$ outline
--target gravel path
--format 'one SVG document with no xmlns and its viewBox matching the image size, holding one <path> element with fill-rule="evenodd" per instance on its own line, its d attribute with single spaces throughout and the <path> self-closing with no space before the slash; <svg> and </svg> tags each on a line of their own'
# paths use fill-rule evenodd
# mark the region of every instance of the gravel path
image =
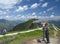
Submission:
<svg viewBox="0 0 60 44">
<path fill-rule="evenodd" d="M 45 41 L 38 42 L 37 39 L 32 39 L 34 40 L 29 40 L 23 43 L 26 44 L 48 44 L 44 42 Z M 50 43 L 49 44 L 60 44 L 59 39 L 55 38 L 50 38 Z"/>
<path fill-rule="evenodd" d="M 47 43 L 50 44 L 60 44 L 60 40 L 57 36 L 57 32 L 58 30 L 52 23 L 53 28 L 55 29 L 54 32 L 54 38 L 50 38 L 50 43 Z M 48 44 L 45 42 L 40 39 L 41 41 L 42 42 L 38 42 L 37 39 L 33 39 L 31 41 L 31 39 L 23 43 L 25 44 Z"/>
</svg>

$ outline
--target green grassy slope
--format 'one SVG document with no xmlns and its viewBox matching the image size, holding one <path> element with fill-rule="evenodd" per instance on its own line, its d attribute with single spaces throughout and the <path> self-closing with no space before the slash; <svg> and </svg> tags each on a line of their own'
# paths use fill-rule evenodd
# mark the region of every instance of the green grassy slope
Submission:
<svg viewBox="0 0 60 44">
<path fill-rule="evenodd" d="M 37 28 L 38 26 L 41 27 L 39 23 L 39 25 L 36 23 L 33 24 L 33 21 L 35 21 L 31 19 L 23 23 L 16 25 L 13 29 L 13 31 L 18 31 L 16 30 L 21 31 L 22 31 L 30 29 Z"/>
<path fill-rule="evenodd" d="M 14 37 L 15 37 L 15 40 L 11 41 L 5 44 L 22 44 L 23 42 L 24 41 L 30 38 L 32 39 L 33 38 L 37 38 L 42 36 L 42 31 L 41 30 L 37 30 L 35 31 L 22 34 L 20 34 L 13 36 Z M 40 25 L 34 24 L 32 24 L 33 20 L 28 20 L 28 21 L 20 24 L 14 27 L 12 32 L 13 32 L 16 31 L 14 32 L 25 30 L 27 30 L 31 28 L 29 27 L 33 27 L 30 29 L 35 28 L 36 30 L 37 26 L 39 27 L 43 27 L 39 24 Z M 54 29 L 51 23 L 49 26 L 50 31 L 49 29 L 50 35 L 50 37 L 53 37 L 54 33 Z M 0 41 L 7 39 L 12 37 L 12 36 L 8 36 L 10 37 L 6 37 L 0 38 Z M 60 37 L 60 31 L 58 31 L 58 35 L 56 36 Z"/>
<path fill-rule="evenodd" d="M 23 34 L 18 34 L 16 37 L 15 35 L 16 39 L 15 40 L 7 44 L 22 44 L 23 42 L 24 41 L 25 41 L 30 38 L 36 38 L 41 36 L 41 31 L 37 31 L 39 30 L 36 31 Z"/>
<path fill-rule="evenodd" d="M 15 40 L 5 43 L 7 44 L 22 44 L 24 40 L 25 41 L 28 39 L 38 38 L 42 36 L 42 31 L 41 30 L 37 30 L 35 31 L 22 34 L 20 34 L 13 36 L 14 38 L 15 36 Z M 50 31 L 49 29 L 50 35 L 50 37 L 53 37 L 54 33 L 54 31 L 53 33 L 54 29 L 51 24 L 49 25 Z M 11 38 L 11 35 L 10 37 L 6 37 L 0 38 L 0 41 L 3 40 L 10 38 Z M 56 36 L 60 37 L 60 31 L 58 31 L 58 35 Z"/>
<path fill-rule="evenodd" d="M 15 37 L 15 40 L 11 41 L 5 44 L 22 44 L 22 42 L 30 38 L 35 38 L 43 36 L 42 35 L 42 31 L 37 30 L 35 31 L 22 34 L 19 34 L 13 37 Z M 4 40 L 8 38 L 12 38 L 10 37 L 5 37 L 0 39 L 1 40 L 3 40 L 4 39 Z"/>
<path fill-rule="evenodd" d="M 60 39 L 60 31 L 59 29 L 57 37 L 58 36 Z"/>
<path fill-rule="evenodd" d="M 30 25 L 31 25 L 33 21 L 31 20 L 28 21 L 17 25 L 13 28 L 13 31 L 18 30 L 19 31 L 20 30 L 24 30 L 28 29 Z"/>
</svg>

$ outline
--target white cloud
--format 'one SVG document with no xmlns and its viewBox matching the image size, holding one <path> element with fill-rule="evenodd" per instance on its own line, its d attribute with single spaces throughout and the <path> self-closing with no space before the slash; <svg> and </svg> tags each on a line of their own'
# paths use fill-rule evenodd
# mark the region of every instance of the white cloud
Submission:
<svg viewBox="0 0 60 44">
<path fill-rule="evenodd" d="M 38 0 L 42 2 L 45 0 Z"/>
<path fill-rule="evenodd" d="M 41 20 L 60 20 L 60 16 L 51 15 L 49 16 L 39 16 L 37 17 Z"/>
<path fill-rule="evenodd" d="M 41 15 L 44 15 L 48 12 L 46 11 L 42 11 L 38 13 Z"/>
<path fill-rule="evenodd" d="M 9 16 L 6 16 L 6 18 L 9 18 Z"/>
<path fill-rule="evenodd" d="M 33 18 L 37 18 L 41 20 L 60 20 L 60 16 L 51 15 L 49 16 L 40 16 L 34 15 L 36 16 L 29 15 L 23 16 L 25 15 L 15 15 L 17 16 L 11 15 L 12 16 L 5 15 L 7 16 L 0 16 L 0 19 L 4 19 L 11 20 L 27 20 Z"/>
<path fill-rule="evenodd" d="M 51 15 L 50 18 L 54 18 L 55 15 Z"/>
<path fill-rule="evenodd" d="M 3 19 L 12 20 L 21 20 L 26 19 L 26 16 L 22 15 L 18 15 L 14 16 L 16 15 L 10 15 L 12 16 L 5 15 L 7 16 L 2 16 L 0 19 L 3 18 Z"/>
<path fill-rule="evenodd" d="M 47 9 L 47 11 L 50 11 L 54 9 L 54 7 L 50 7 L 52 8 Z"/>
<path fill-rule="evenodd" d="M 37 14 L 35 13 L 34 11 L 32 14 L 33 16 Z"/>
<path fill-rule="evenodd" d="M 23 0 L 0 0 L 0 8 L 5 9 L 12 8 L 16 3 L 20 1 L 21 2 Z"/>
<path fill-rule="evenodd" d="M 32 15 L 31 14 L 29 18 L 37 18 L 37 16 L 35 12 L 33 12 Z"/>
<path fill-rule="evenodd" d="M 25 6 L 19 6 L 19 8 L 15 11 L 19 12 L 17 11 L 23 11 L 28 9 L 28 5 L 23 5 Z"/>
<path fill-rule="evenodd" d="M 43 13 L 46 13 L 46 11 L 43 11 Z"/>
<path fill-rule="evenodd" d="M 3 12 L 3 14 L 7 14 L 7 12 Z"/>
<path fill-rule="evenodd" d="M 1 17 L 0 15 L 1 18 L 0 19 L 3 18 L 9 20 L 27 20 L 33 18 L 37 18 L 37 15 L 32 16 L 34 15 L 25 15 L 27 16 L 22 15 L 18 15 L 14 16 L 12 15 L 10 16 L 6 15 L 8 16 L 3 16 Z M 34 14 L 36 13 L 31 13 Z"/>
<path fill-rule="evenodd" d="M 31 8 L 36 8 L 41 4 L 35 3 L 31 5 Z"/>
<path fill-rule="evenodd" d="M 0 15 L 2 15 L 3 14 L 4 15 L 8 13 L 5 11 L 1 11 L 0 9 Z"/>
<path fill-rule="evenodd" d="M 8 16 L 0 16 L 0 19 L 8 19 Z"/>
<path fill-rule="evenodd" d="M 50 7 L 52 8 L 49 8 L 43 11 L 39 12 L 39 14 L 44 14 L 48 12 L 53 10 L 55 7 Z M 52 12 L 53 15 L 56 13 Z"/>
<path fill-rule="evenodd" d="M 46 1 L 44 4 L 43 3 L 41 7 L 47 7 L 48 5 L 48 3 Z"/>
</svg>

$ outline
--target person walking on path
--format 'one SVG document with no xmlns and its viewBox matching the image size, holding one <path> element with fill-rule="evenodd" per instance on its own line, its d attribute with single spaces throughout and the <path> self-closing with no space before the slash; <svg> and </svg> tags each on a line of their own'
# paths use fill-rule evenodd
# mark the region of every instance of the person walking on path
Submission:
<svg viewBox="0 0 60 44">
<path fill-rule="evenodd" d="M 45 22 L 45 36 L 48 44 L 49 43 L 50 43 L 49 37 L 49 33 L 48 26 L 49 25 L 47 19 Z"/>
</svg>

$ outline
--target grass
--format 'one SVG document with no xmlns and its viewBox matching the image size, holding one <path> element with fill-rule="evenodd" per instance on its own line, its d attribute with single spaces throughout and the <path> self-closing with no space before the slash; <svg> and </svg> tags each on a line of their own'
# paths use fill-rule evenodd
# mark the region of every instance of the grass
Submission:
<svg viewBox="0 0 60 44">
<path fill-rule="evenodd" d="M 42 31 L 41 30 L 37 30 L 32 32 L 20 34 L 13 36 L 14 38 L 15 36 L 15 40 L 5 43 L 8 44 L 22 44 L 24 40 L 25 42 L 26 40 L 32 38 L 30 39 L 41 37 L 42 35 Z M 49 33 L 50 33 L 50 37 L 53 37 L 54 31 L 53 33 L 54 29 L 51 24 L 49 27 L 50 28 Z M 0 40 L 4 40 L 12 37 L 10 35 L 10 37 L 6 37 L 0 38 Z M 58 31 L 58 35 L 56 36 L 60 37 L 60 31 Z M 10 33 L 10 32 L 9 31 L 9 33 Z"/>
<path fill-rule="evenodd" d="M 13 37 L 11 36 L 7 36 L 0 38 L 0 42 L 7 39 Z"/>
<path fill-rule="evenodd" d="M 50 37 L 54 37 L 54 30 L 49 30 L 49 33 Z"/>
<path fill-rule="evenodd" d="M 15 40 L 12 41 L 5 44 L 22 44 L 23 41 L 30 38 L 35 38 L 43 36 L 42 35 L 42 31 L 37 30 L 32 32 L 21 34 L 19 34 L 13 37 L 15 37 Z M 9 38 L 11 37 L 3 37 L 5 38 L 1 39 L 2 40 Z"/>
<path fill-rule="evenodd" d="M 49 26 L 49 31 L 50 37 L 54 37 L 54 34 L 53 36 L 54 32 L 54 29 L 51 23 Z"/>
<path fill-rule="evenodd" d="M 21 34 L 19 34 L 15 36 L 17 38 L 15 40 L 7 44 L 22 44 L 23 41 L 30 38 L 40 37 L 42 32 L 37 30 L 37 31 L 27 33 Z"/>
<path fill-rule="evenodd" d="M 60 31 L 59 29 L 57 36 L 60 38 Z"/>
<path fill-rule="evenodd" d="M 20 34 L 14 36 L 15 38 L 15 40 L 5 43 L 8 44 L 22 44 L 24 40 L 25 42 L 26 40 L 32 38 L 30 39 L 37 38 L 38 38 L 42 36 L 42 31 L 41 30 L 37 30 L 35 31 L 26 33 Z M 49 33 L 50 31 L 50 36 L 53 36 L 53 31 L 50 30 Z M 6 39 L 11 38 L 11 36 L 9 37 L 5 37 L 2 39 Z"/>
<path fill-rule="evenodd" d="M 15 40 L 5 43 L 8 44 L 22 44 L 23 42 L 24 41 L 31 38 L 31 39 L 36 38 L 38 38 L 42 36 L 42 31 L 41 30 L 37 30 L 35 31 L 26 33 L 20 34 L 13 36 L 14 37 L 15 37 Z M 6 37 L 0 38 L 1 42 L 3 40 L 5 40 L 12 37 L 12 36 L 8 36 Z M 50 34 L 50 36 L 53 36 L 53 31 L 49 30 Z"/>
</svg>

